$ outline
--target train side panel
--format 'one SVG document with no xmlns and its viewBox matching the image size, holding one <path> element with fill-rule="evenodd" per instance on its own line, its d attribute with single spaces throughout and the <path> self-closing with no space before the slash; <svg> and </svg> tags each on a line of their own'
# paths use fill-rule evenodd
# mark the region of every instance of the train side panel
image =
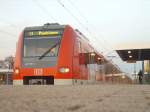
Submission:
<svg viewBox="0 0 150 112">
<path fill-rule="evenodd" d="M 23 34 L 22 32 L 19 36 L 19 37 L 16 48 L 15 61 L 14 66 L 14 70 L 17 70 L 16 69 L 20 70 L 21 68 L 21 52 L 22 46 L 23 42 L 22 44 L 23 40 Z M 21 75 L 16 75 L 15 71 L 14 71 L 13 76 L 13 84 L 19 85 L 17 84 L 23 83 L 23 81 L 21 79 Z"/>
</svg>

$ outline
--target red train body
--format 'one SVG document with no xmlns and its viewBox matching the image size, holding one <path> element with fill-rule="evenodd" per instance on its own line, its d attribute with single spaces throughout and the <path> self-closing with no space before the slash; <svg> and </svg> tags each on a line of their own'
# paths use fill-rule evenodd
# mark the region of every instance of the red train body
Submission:
<svg viewBox="0 0 150 112">
<path fill-rule="evenodd" d="M 99 73 L 97 71 L 97 67 L 95 67 L 100 60 L 100 58 L 104 58 L 102 56 L 97 54 L 93 48 L 89 43 L 88 39 L 82 34 L 68 25 L 50 24 L 45 24 L 47 25 L 36 27 L 28 27 L 24 29 L 19 38 L 16 51 L 15 63 L 14 70 L 13 78 L 13 82 L 15 85 L 26 84 L 24 85 L 33 84 L 54 84 L 58 85 L 67 84 L 71 84 L 86 83 L 94 81 Z"/>
</svg>

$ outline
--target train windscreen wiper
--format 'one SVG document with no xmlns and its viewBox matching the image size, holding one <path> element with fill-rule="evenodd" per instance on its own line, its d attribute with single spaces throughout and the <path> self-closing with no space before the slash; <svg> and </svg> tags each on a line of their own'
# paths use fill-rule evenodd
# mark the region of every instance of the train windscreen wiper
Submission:
<svg viewBox="0 0 150 112">
<path fill-rule="evenodd" d="M 39 57 L 39 61 L 40 60 L 46 56 L 50 51 L 58 45 L 59 45 L 60 42 L 59 42 L 55 44 L 45 52 Z"/>
</svg>

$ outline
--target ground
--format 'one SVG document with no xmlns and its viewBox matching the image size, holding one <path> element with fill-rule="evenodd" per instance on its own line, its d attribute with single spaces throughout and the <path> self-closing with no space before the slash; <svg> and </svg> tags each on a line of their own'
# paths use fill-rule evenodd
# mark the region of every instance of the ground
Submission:
<svg viewBox="0 0 150 112">
<path fill-rule="evenodd" d="M 89 85 L 67 86 L 15 86 L 0 86 L 0 112 L 150 112 L 150 86 L 148 85 L 111 85 L 102 84 L 98 85 Z"/>
</svg>

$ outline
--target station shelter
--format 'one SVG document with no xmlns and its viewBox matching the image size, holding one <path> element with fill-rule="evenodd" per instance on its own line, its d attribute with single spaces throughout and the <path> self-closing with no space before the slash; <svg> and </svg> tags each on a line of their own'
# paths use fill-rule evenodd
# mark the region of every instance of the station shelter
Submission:
<svg viewBox="0 0 150 112">
<path fill-rule="evenodd" d="M 142 49 L 128 49 L 116 50 L 118 54 L 121 58 L 122 60 L 127 62 L 130 63 L 136 63 L 136 61 L 142 61 L 142 67 L 143 79 L 143 83 L 148 84 L 150 84 L 150 49 L 146 48 Z"/>
<path fill-rule="evenodd" d="M 11 69 L 0 69 L 0 85 L 11 85 L 12 83 L 12 76 L 13 70 Z"/>
</svg>

